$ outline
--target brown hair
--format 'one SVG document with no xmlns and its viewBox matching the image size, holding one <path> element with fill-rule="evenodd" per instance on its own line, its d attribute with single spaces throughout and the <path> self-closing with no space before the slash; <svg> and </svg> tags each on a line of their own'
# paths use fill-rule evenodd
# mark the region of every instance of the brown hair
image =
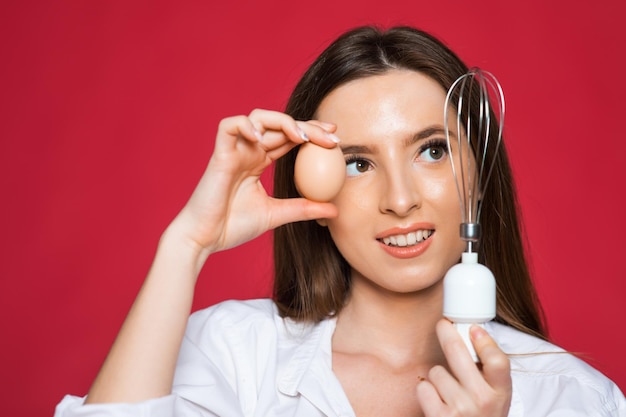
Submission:
<svg viewBox="0 0 626 417">
<path fill-rule="evenodd" d="M 440 41 L 427 33 L 410 27 L 399 27 L 383 30 L 372 27 L 361 27 L 345 33 L 330 45 L 314 62 L 296 86 L 287 105 L 286 112 L 299 121 L 312 119 L 321 102 L 332 90 L 352 80 L 381 74 L 393 69 L 406 69 L 422 73 L 432 78 L 447 91 L 454 81 L 469 70 L 465 64 Z M 318 321 L 338 313 L 342 308 L 350 289 L 350 267 L 335 246 L 328 230 L 312 221 L 287 224 L 274 231 L 274 299 L 282 315 L 303 321 Z M 497 320 L 527 333 L 546 338 L 542 312 L 530 277 L 518 222 L 517 203 L 510 166 L 504 147 L 500 147 L 489 187 L 485 190 L 481 217 L 482 237 L 478 259 L 492 270 L 497 279 Z M 274 177 L 274 193 L 277 198 L 299 197 L 293 179 L 293 170 L 297 147 L 277 161 Z M 472 115 L 472 120 L 478 120 L 477 115 Z"/>
</svg>

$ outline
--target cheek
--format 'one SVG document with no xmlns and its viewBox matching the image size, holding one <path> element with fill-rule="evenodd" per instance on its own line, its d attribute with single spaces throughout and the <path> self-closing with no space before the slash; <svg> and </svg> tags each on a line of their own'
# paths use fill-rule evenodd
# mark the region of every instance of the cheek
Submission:
<svg viewBox="0 0 626 417">
<path fill-rule="evenodd" d="M 360 212 L 365 212 L 372 209 L 372 207 L 376 206 L 376 194 L 377 196 L 375 184 L 355 181 L 351 183 L 349 179 L 344 184 L 344 186 L 337 197 L 333 201 L 339 210 L 340 216 L 344 213 L 344 216 L 353 216 Z"/>
<path fill-rule="evenodd" d="M 449 176 L 429 181 L 425 188 L 424 194 L 427 194 L 432 206 L 441 217 L 438 218 L 443 221 L 438 224 L 438 232 L 447 238 L 443 239 L 449 255 L 450 266 L 458 262 L 462 252 L 466 250 L 466 243 L 460 238 L 459 227 L 463 219 L 458 193 L 454 179 Z"/>
<path fill-rule="evenodd" d="M 372 209 L 376 209 L 374 196 L 375 194 L 374 188 L 371 184 L 367 187 L 359 186 L 359 184 L 351 183 L 348 178 L 340 192 L 331 202 L 336 205 L 339 215 L 331 219 L 327 219 L 327 225 L 333 238 L 340 237 L 342 233 L 352 232 L 363 228 L 363 224 L 371 218 Z"/>
<path fill-rule="evenodd" d="M 435 178 L 431 178 L 427 181 L 423 181 L 422 188 L 423 197 L 434 205 L 443 213 L 456 219 L 462 218 L 458 193 L 454 179 L 450 176 L 442 176 Z"/>
</svg>

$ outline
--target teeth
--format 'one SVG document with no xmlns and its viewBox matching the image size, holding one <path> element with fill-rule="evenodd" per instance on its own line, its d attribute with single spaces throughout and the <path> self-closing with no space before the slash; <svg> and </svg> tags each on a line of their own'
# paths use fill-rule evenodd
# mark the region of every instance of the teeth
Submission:
<svg viewBox="0 0 626 417">
<path fill-rule="evenodd" d="M 421 242 L 427 239 L 432 235 L 433 231 L 431 230 L 419 230 L 419 231 L 401 235 L 397 235 L 386 237 L 382 239 L 383 243 L 389 246 L 397 246 L 402 247 L 411 246 Z"/>
</svg>

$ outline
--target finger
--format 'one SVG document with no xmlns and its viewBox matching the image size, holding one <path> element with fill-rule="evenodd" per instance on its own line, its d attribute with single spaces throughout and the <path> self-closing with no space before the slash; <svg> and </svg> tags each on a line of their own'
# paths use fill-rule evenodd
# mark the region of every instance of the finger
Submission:
<svg viewBox="0 0 626 417">
<path fill-rule="evenodd" d="M 270 228 L 272 229 L 288 223 L 307 220 L 313 220 L 327 218 L 333 218 L 338 215 L 338 211 L 335 205 L 330 203 L 321 203 L 315 202 L 302 198 L 292 198 L 288 199 L 273 199 L 274 206 L 272 210 L 272 217 L 270 220 Z"/>
<path fill-rule="evenodd" d="M 267 152 L 272 151 L 284 146 L 285 144 L 289 145 L 288 149 L 290 149 L 297 144 L 307 141 L 310 141 L 326 148 L 334 148 L 340 140 L 335 135 L 316 125 L 309 122 L 295 122 L 301 132 L 301 136 L 306 138 L 306 140 L 303 139 L 298 142 L 289 139 L 285 132 L 274 130 L 265 130 L 263 136 L 263 140 L 259 145 Z M 277 159 L 276 157 L 272 157 L 272 159 Z"/>
<path fill-rule="evenodd" d="M 458 410 L 463 409 L 469 409 L 468 404 L 471 404 L 471 399 L 456 379 L 442 366 L 435 366 L 429 371 L 428 378 L 429 382 L 434 386 L 437 391 L 440 398 L 448 405 L 453 407 Z"/>
<path fill-rule="evenodd" d="M 477 354 L 481 361 L 483 377 L 488 384 L 495 389 L 500 390 L 510 390 L 512 385 L 510 374 L 510 361 L 507 355 L 501 350 L 497 344 L 485 330 L 479 326 L 472 326 L 470 330 L 470 336 Z"/>
<path fill-rule="evenodd" d="M 313 119 L 308 121 L 307 122 L 318 126 L 330 133 L 334 133 L 335 132 L 337 128 L 336 124 Z"/>
<path fill-rule="evenodd" d="M 296 140 L 289 137 L 286 133 L 282 131 L 270 130 L 265 130 L 265 133 L 263 133 L 263 141 L 259 143 L 262 149 L 268 152 L 272 151 L 283 146 L 287 144 L 291 148 L 302 143 L 309 142 L 309 138 L 307 134 L 299 128 L 300 134 L 300 139 Z"/>
<path fill-rule="evenodd" d="M 245 116 L 233 116 L 221 120 L 218 127 L 218 136 L 220 132 L 222 132 L 232 139 L 227 143 L 233 146 L 238 137 L 242 137 L 253 143 L 258 142 L 262 140 L 262 135 L 255 127 L 249 118 Z M 223 141 L 217 141 L 216 146 L 220 146 L 223 145 Z"/>
<path fill-rule="evenodd" d="M 259 131 L 263 135 L 262 145 L 265 150 L 269 150 L 282 145 L 285 141 L 290 141 L 297 144 L 310 141 L 324 147 L 329 148 L 336 146 L 340 141 L 338 137 L 331 132 L 337 128 L 333 125 L 328 123 L 317 121 L 306 122 L 302 121 L 296 121 L 289 115 L 279 112 L 267 110 L 255 109 L 250 113 L 249 118 L 255 129 Z"/>
<path fill-rule="evenodd" d="M 482 382 L 483 379 L 460 334 L 451 322 L 443 318 L 437 323 L 436 332 L 441 346 L 446 358 L 451 371 L 463 386 L 467 387 L 471 387 Z"/>
<path fill-rule="evenodd" d="M 296 122 L 300 129 L 306 134 L 310 141 L 316 144 L 326 148 L 331 148 L 335 147 L 339 142 L 340 144 L 340 139 L 333 133 L 328 131 L 323 127 L 311 121 L 307 122 L 302 122 L 298 121 L 300 122 Z"/>
<path fill-rule="evenodd" d="M 282 132 L 285 134 L 284 138 L 292 141 L 295 143 L 302 143 L 308 141 L 308 137 L 307 136 L 292 117 L 286 114 L 280 112 L 260 109 L 255 109 L 248 116 L 252 124 L 263 134 L 264 141 L 265 143 L 265 132 L 272 131 Z"/>
<path fill-rule="evenodd" d="M 443 402 L 434 386 L 428 381 L 420 381 L 416 388 L 417 399 L 426 417 L 432 417 L 444 415 L 444 410 L 446 406 Z"/>
<path fill-rule="evenodd" d="M 288 152 L 296 145 L 291 142 L 290 142 L 283 144 L 283 145 L 269 151 L 267 151 L 267 155 L 270 159 L 274 161 L 285 155 Z"/>
<path fill-rule="evenodd" d="M 288 138 L 284 132 L 280 131 L 270 130 L 266 130 L 263 136 L 263 142 L 260 143 L 260 145 L 267 153 L 281 147 L 286 144 L 292 147 L 302 143 L 307 142 L 303 139 L 299 142 L 295 142 Z"/>
</svg>

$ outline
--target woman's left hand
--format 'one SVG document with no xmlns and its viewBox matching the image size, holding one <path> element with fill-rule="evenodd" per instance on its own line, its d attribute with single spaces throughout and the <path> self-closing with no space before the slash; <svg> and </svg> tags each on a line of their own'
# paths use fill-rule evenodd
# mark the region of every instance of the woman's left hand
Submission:
<svg viewBox="0 0 626 417">
<path fill-rule="evenodd" d="M 426 417 L 458 416 L 507 417 L 511 401 L 512 389 L 509 359 L 485 330 L 478 326 L 473 326 L 470 331 L 472 341 L 482 365 L 482 371 L 473 361 L 461 337 L 453 325 L 448 320 L 442 319 L 437 325 L 437 335 L 447 360 L 450 371 L 442 366 L 436 366 L 431 369 L 426 380 L 419 383 L 417 387 L 418 400 Z"/>
</svg>

